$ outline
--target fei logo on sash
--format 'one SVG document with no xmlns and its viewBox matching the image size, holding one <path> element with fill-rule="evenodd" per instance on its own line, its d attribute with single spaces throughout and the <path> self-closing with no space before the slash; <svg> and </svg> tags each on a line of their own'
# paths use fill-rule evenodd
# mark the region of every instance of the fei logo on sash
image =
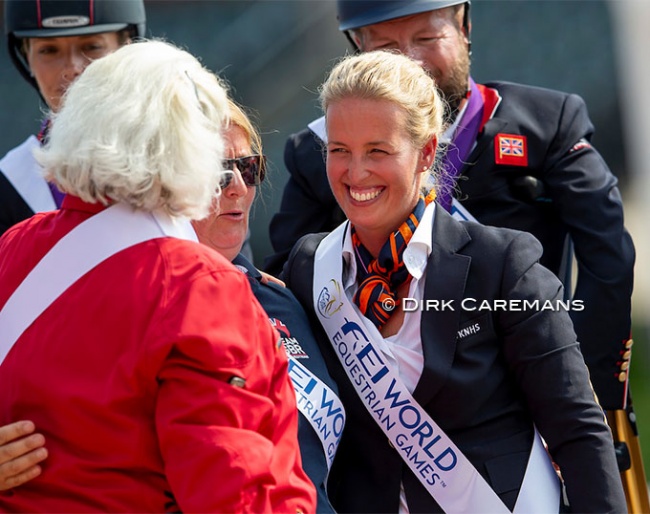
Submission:
<svg viewBox="0 0 650 514">
<path fill-rule="evenodd" d="M 319 313 L 324 317 L 329 319 L 341 309 L 344 303 L 340 299 L 344 293 L 342 291 L 340 283 L 336 279 L 331 279 L 328 286 L 323 287 L 318 297 L 317 306 Z"/>
</svg>

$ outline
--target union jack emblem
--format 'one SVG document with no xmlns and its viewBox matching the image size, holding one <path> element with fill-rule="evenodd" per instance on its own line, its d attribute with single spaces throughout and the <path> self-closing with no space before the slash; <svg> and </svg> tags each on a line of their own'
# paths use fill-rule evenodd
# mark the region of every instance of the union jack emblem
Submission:
<svg viewBox="0 0 650 514">
<path fill-rule="evenodd" d="M 495 148 L 495 160 L 497 164 L 502 164 L 518 166 L 528 166 L 527 143 L 526 136 L 510 134 L 497 134 Z"/>
<path fill-rule="evenodd" d="M 505 155 L 522 156 L 524 155 L 523 143 L 522 139 L 508 138 L 503 137 L 500 141 L 500 151 L 501 155 Z"/>
<path fill-rule="evenodd" d="M 282 337 L 286 337 L 287 338 L 291 337 L 290 331 L 289 330 L 287 326 L 280 320 L 276 318 L 269 318 L 269 320 L 272 326 L 281 333 Z"/>
</svg>

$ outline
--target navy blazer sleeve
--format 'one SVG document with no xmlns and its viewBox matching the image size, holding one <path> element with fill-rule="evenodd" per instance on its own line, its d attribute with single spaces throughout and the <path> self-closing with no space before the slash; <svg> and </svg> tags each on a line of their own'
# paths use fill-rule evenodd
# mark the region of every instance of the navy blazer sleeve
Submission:
<svg viewBox="0 0 650 514">
<path fill-rule="evenodd" d="M 585 103 L 579 96 L 551 90 L 503 82 L 485 84 L 497 90 L 503 99 L 493 118 L 486 123 L 459 181 L 459 200 L 481 223 L 531 232 L 541 242 L 544 252 L 540 262 L 561 277 L 563 245 L 567 235 L 571 237 L 577 262 L 575 298 L 584 302 L 585 310 L 571 314 L 599 401 L 606 410 L 622 409 L 626 400 L 627 375 L 624 371 L 629 362 L 626 345 L 631 330 L 631 299 L 635 253 L 631 238 L 623 224 L 623 206 L 615 177 L 591 142 L 594 131 Z M 527 142 L 527 166 L 496 164 L 495 152 L 499 134 L 524 136 Z M 537 190 L 526 187 L 537 180 Z"/>
<path fill-rule="evenodd" d="M 556 308 L 552 310 L 530 311 L 506 310 L 498 316 L 499 331 L 503 334 L 503 346 L 508 366 L 524 394 L 534 422 L 547 443 L 551 455 L 560 468 L 564 479 L 572 512 L 623 512 L 626 507 L 610 433 L 590 386 L 589 375 L 566 312 Z M 528 234 L 523 234 L 511 242 L 508 249 L 502 282 L 503 295 L 506 299 L 527 300 L 549 300 L 556 305 L 563 297 L 563 289 L 546 268 L 538 264 L 539 244 L 531 244 Z"/>
<path fill-rule="evenodd" d="M 600 401 L 605 409 L 621 409 L 625 400 L 626 373 L 621 373 L 621 364 L 627 360 L 623 358 L 631 327 L 631 301 L 635 252 L 631 237 L 624 226 L 622 199 L 617 186 L 617 181 L 598 152 L 589 143 L 593 130 L 584 102 L 577 96 L 568 94 L 564 103 L 557 134 L 552 141 L 542 178 L 554 208 L 567 228 L 573 242 L 578 269 L 574 298 L 584 301 L 584 310 L 571 313 L 584 356 L 591 373 L 591 378 Z"/>
</svg>

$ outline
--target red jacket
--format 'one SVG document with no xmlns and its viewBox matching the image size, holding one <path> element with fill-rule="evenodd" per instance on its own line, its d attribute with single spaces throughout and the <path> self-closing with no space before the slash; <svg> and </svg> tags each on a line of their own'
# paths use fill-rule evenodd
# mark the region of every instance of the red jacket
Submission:
<svg viewBox="0 0 650 514">
<path fill-rule="evenodd" d="M 316 493 L 301 467 L 297 439 L 297 413 L 294 394 L 287 372 L 287 358 L 263 311 L 251 293 L 246 277 L 217 253 L 200 244 L 172 238 L 162 238 L 138 244 L 107 259 L 71 286 L 23 333 L 0 367 L 0 425 L 20 419 L 32 419 L 46 438 L 49 455 L 42 475 L 17 489 L 0 494 L 0 511 L 106 511 L 155 512 L 175 510 L 209 512 L 313 512 Z M 0 240 L 0 308 L 33 267 L 64 234 L 102 208 L 68 196 L 61 211 L 39 214 L 9 230 Z M 228 383 L 233 376 L 246 378 L 243 389 Z"/>
</svg>

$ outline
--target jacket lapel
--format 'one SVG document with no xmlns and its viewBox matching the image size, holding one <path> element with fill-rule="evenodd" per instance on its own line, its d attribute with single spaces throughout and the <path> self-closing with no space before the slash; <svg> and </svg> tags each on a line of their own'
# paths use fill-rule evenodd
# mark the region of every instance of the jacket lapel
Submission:
<svg viewBox="0 0 650 514">
<path fill-rule="evenodd" d="M 472 163 L 475 163 L 494 139 L 497 133 L 499 133 L 507 124 L 507 120 L 496 118 L 492 118 L 486 122 L 481 133 L 479 135 L 476 146 L 468 158 L 468 164 L 464 165 L 463 173 L 469 172 L 473 167 Z"/>
<path fill-rule="evenodd" d="M 451 367 L 456 349 L 456 340 L 460 317 L 460 304 L 464 294 L 465 286 L 471 260 L 470 256 L 460 255 L 455 253 L 472 239 L 460 222 L 454 219 L 443 209 L 436 209 L 433 231 L 433 248 L 427 264 L 424 299 L 452 300 L 449 304 L 454 308 L 425 310 L 422 314 L 421 327 L 421 335 L 424 358 L 424 367 L 422 375 L 412 396 L 422 405 L 426 405 L 440 389 L 444 383 Z"/>
</svg>

